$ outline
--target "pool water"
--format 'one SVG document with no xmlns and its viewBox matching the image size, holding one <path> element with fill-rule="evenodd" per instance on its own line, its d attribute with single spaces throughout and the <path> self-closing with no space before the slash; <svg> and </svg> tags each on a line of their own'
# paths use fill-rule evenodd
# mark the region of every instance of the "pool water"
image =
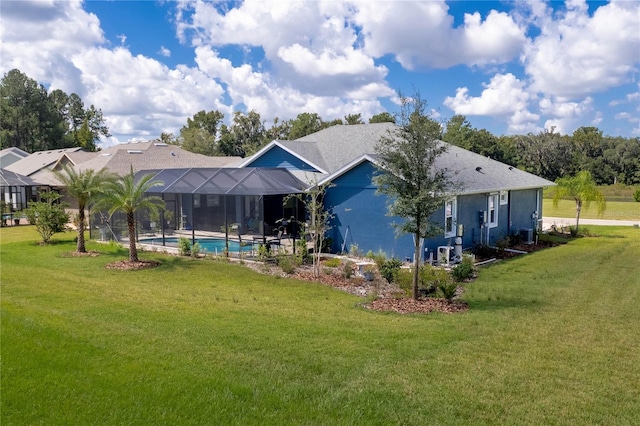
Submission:
<svg viewBox="0 0 640 426">
<path fill-rule="evenodd" d="M 220 253 L 224 252 L 225 246 L 225 240 L 218 238 L 196 238 L 195 242 L 199 244 L 202 251 L 205 251 L 210 254 Z M 145 244 L 157 245 L 162 246 L 162 238 L 146 238 L 144 239 L 140 239 L 139 242 Z M 239 242 L 230 240 L 229 243 L 229 252 L 240 252 L 240 246 Z M 164 238 L 165 245 L 170 246 L 177 246 L 179 238 L 172 237 L 170 238 Z M 242 251 L 252 251 L 252 246 L 250 242 L 248 245 L 243 244 Z M 190 237 L 188 241 L 192 241 Z"/>
</svg>

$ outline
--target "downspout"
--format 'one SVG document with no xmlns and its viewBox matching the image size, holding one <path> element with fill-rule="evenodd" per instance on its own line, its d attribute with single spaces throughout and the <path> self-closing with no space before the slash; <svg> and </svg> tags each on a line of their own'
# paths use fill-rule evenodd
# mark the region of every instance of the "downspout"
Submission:
<svg viewBox="0 0 640 426">
<path fill-rule="evenodd" d="M 508 235 L 511 235 L 512 231 L 512 223 L 511 198 L 511 190 L 509 190 L 508 193 L 507 197 L 508 197 L 507 201 L 508 209 L 508 218 L 507 216 L 508 224 Z"/>
</svg>

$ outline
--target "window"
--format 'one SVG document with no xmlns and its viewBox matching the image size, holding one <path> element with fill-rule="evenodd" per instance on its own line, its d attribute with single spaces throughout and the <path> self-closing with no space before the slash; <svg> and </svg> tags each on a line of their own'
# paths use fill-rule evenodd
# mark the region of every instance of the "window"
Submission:
<svg viewBox="0 0 640 426">
<path fill-rule="evenodd" d="M 456 233 L 456 229 L 457 203 L 455 198 L 445 201 L 445 237 L 454 237 Z"/>
<path fill-rule="evenodd" d="M 509 199 L 508 195 L 508 191 L 500 191 L 500 205 L 504 205 L 508 204 L 509 201 L 507 200 Z"/>
<path fill-rule="evenodd" d="M 496 227 L 498 223 L 498 214 L 499 194 L 490 194 L 488 198 L 488 227 Z"/>
</svg>

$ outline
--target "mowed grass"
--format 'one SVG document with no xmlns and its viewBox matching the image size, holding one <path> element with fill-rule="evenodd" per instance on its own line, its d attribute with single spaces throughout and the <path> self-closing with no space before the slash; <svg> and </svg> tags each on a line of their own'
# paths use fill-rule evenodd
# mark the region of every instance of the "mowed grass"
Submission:
<svg viewBox="0 0 640 426">
<path fill-rule="evenodd" d="M 588 209 L 582 208 L 580 218 L 616 220 L 637 220 L 640 224 L 640 203 L 636 202 L 607 201 L 606 210 L 601 214 L 598 213 L 598 209 L 596 203 L 591 203 Z M 557 206 L 554 206 L 553 201 L 548 199 L 543 199 L 543 216 L 550 217 L 575 218 L 576 214 L 576 208 L 575 201 L 571 200 L 560 200 Z"/>
<path fill-rule="evenodd" d="M 605 212 L 599 215 L 596 203 L 591 203 L 588 209 L 583 206 L 581 213 L 581 218 L 596 219 L 623 220 L 636 220 L 640 222 L 640 204 L 633 199 L 633 193 L 636 188 L 631 186 L 627 186 L 619 185 L 605 185 L 598 188 L 603 194 L 607 203 Z M 575 201 L 571 199 L 561 199 L 556 207 L 552 200 L 556 187 L 550 187 L 544 191 L 543 202 L 543 215 L 549 217 L 555 217 L 574 218 L 576 214 L 576 210 Z"/>
<path fill-rule="evenodd" d="M 600 237 L 576 239 L 568 244 L 483 268 L 478 279 L 465 287 L 470 310 L 463 314 L 402 315 L 364 310 L 361 299 L 318 284 L 260 275 L 242 266 L 142 252 L 141 257 L 159 259 L 163 265 L 152 270 L 122 272 L 104 269 L 106 263 L 125 258 L 127 252 L 115 246 L 90 244 L 89 249 L 101 251 L 99 257 L 70 257 L 74 245 L 70 235 L 62 235 L 53 246 L 38 247 L 32 227 L 15 227 L 0 230 L 1 328 L 1 424 L 325 424 L 329 425 L 519 424 L 640 424 L 640 229 L 591 227 Z"/>
</svg>

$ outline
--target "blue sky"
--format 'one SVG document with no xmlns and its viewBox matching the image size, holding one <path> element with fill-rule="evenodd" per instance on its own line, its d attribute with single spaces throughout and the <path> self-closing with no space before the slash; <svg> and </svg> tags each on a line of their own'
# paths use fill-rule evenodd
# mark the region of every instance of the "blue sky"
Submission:
<svg viewBox="0 0 640 426">
<path fill-rule="evenodd" d="M 397 91 L 410 96 L 417 89 L 439 119 L 445 120 L 457 114 L 465 115 L 475 128 L 485 128 L 496 135 L 533 133 L 551 128 L 568 135 L 581 126 L 597 126 L 608 135 L 640 136 L 640 1 L 586 1 L 546 2 L 538 0 L 508 1 L 291 1 L 287 2 L 117 1 L 28 1 L 3 1 L 0 5 L 1 74 L 15 67 L 48 87 L 78 93 L 86 103 L 101 108 L 113 136 L 103 141 L 103 145 L 156 138 L 163 132 L 178 134 L 181 126 L 199 110 L 220 110 L 229 121 L 235 110 L 259 112 L 268 127 L 276 117 L 283 121 L 303 112 L 317 112 L 325 121 L 360 112 L 365 120 L 377 112 L 397 112 Z"/>
</svg>

